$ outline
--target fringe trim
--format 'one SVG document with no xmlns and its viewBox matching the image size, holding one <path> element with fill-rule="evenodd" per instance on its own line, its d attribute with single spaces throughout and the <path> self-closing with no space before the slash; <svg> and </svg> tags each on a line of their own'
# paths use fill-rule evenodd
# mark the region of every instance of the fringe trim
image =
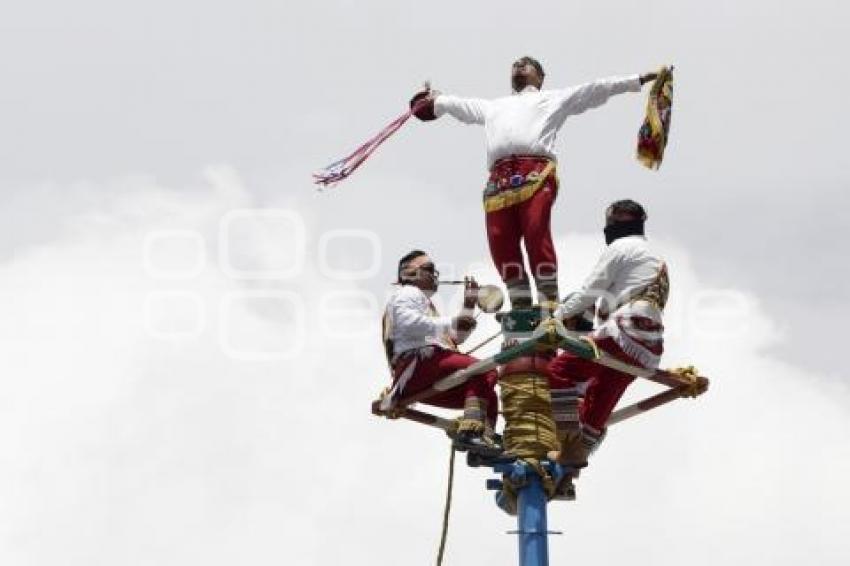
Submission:
<svg viewBox="0 0 850 566">
<path fill-rule="evenodd" d="M 641 308 L 639 313 L 635 313 L 630 305 L 625 305 L 613 314 L 597 332 L 595 338 L 610 337 L 615 341 L 622 351 L 646 369 L 655 369 L 659 367 L 663 345 L 663 328 L 660 313 L 657 309 L 651 309 Z M 631 316 L 637 316 L 648 319 L 658 324 L 660 330 L 643 330 L 634 327 Z M 640 338 L 633 335 L 638 334 Z"/>
<path fill-rule="evenodd" d="M 314 182 L 323 187 L 332 186 L 347 178 L 368 159 L 371 154 L 383 143 L 404 125 L 411 116 L 431 103 L 427 98 L 423 98 L 407 111 L 400 115 L 381 130 L 374 136 L 362 144 L 349 155 L 330 164 L 313 174 Z"/>
<path fill-rule="evenodd" d="M 426 346 L 413 351 L 409 351 L 398 354 L 393 361 L 393 376 L 398 375 L 388 393 L 382 400 L 380 408 L 383 410 L 387 410 L 393 406 L 395 402 L 402 394 L 407 384 L 413 376 L 419 361 L 433 356 L 435 351 L 436 346 Z M 401 363 L 406 363 L 403 369 L 399 372 L 396 366 Z M 403 362 L 404 358 L 409 358 L 407 362 Z"/>
<path fill-rule="evenodd" d="M 657 369 L 660 363 L 660 355 L 655 354 L 638 342 L 630 337 L 624 332 L 619 332 L 613 338 L 623 352 L 635 360 L 646 369 Z"/>
</svg>

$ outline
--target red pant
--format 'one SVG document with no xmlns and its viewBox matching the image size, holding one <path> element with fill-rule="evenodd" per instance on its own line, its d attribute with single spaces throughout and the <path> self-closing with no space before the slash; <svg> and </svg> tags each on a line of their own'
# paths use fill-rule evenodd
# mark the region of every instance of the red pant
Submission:
<svg viewBox="0 0 850 566">
<path fill-rule="evenodd" d="M 580 421 L 598 430 L 603 430 L 609 417 L 628 386 L 635 379 L 631 375 L 619 372 L 566 352 L 556 357 L 550 365 L 550 388 L 555 389 L 565 389 L 575 386 L 577 382 L 589 381 L 583 402 L 579 410 Z M 620 349 L 613 339 L 606 338 L 596 342 L 599 348 L 609 354 L 632 365 L 640 365 Z"/>
<path fill-rule="evenodd" d="M 419 359 L 412 376 L 405 386 L 401 396 L 406 397 L 427 389 L 436 382 L 456 371 L 467 367 L 479 361 L 472 356 L 453 351 L 434 347 L 433 356 Z M 498 380 L 498 373 L 494 370 L 471 378 L 464 384 L 453 389 L 440 393 L 421 402 L 438 407 L 453 409 L 463 409 L 466 398 L 471 397 L 477 397 L 486 401 L 487 405 L 487 419 L 490 424 L 495 425 L 498 412 L 498 399 L 494 388 Z"/>
<path fill-rule="evenodd" d="M 553 173 L 531 198 L 523 202 L 495 211 L 486 213 L 486 228 L 491 255 L 494 263 L 506 285 L 510 288 L 525 284 L 530 280 L 525 270 L 520 242 L 524 239 L 525 248 L 532 274 L 539 290 L 551 300 L 557 300 L 557 259 L 550 229 L 551 210 L 557 194 L 557 181 Z"/>
</svg>

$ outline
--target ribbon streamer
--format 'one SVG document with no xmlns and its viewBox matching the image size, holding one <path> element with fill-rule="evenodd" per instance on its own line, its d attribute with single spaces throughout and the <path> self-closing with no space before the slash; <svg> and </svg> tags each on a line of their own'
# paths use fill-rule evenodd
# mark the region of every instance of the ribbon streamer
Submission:
<svg viewBox="0 0 850 566">
<path fill-rule="evenodd" d="M 333 186 L 347 178 L 385 141 L 403 126 L 414 113 L 430 103 L 427 98 L 419 101 L 407 111 L 396 118 L 375 135 L 360 146 L 350 155 L 327 166 L 313 174 L 314 182 L 322 188 Z"/>
</svg>

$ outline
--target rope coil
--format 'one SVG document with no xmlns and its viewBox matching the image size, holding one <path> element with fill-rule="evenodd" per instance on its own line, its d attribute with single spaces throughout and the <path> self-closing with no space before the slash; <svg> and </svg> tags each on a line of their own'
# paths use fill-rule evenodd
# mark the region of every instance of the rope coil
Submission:
<svg viewBox="0 0 850 566">
<path fill-rule="evenodd" d="M 500 383 L 503 414 L 506 422 L 503 434 L 505 449 L 508 454 L 521 458 L 543 459 L 549 451 L 557 450 L 558 446 L 554 418 L 552 414 L 550 394 L 547 377 L 532 373 L 517 373 L 501 377 Z"/>
<path fill-rule="evenodd" d="M 708 381 L 704 378 L 698 375 L 696 368 L 692 365 L 688 366 L 675 368 L 667 371 L 681 377 L 686 383 L 682 385 L 682 396 L 685 397 L 695 398 L 706 391 L 708 387 Z"/>
<path fill-rule="evenodd" d="M 551 404 L 551 396 L 546 376 L 535 373 L 516 373 L 500 377 L 500 390 L 504 417 L 506 422 L 503 434 L 505 452 L 522 460 L 535 469 L 542 480 L 544 489 L 550 498 L 554 496 L 556 487 L 554 480 L 540 463 L 550 451 L 557 451 L 559 447 Z M 510 508 L 516 509 L 517 490 L 522 486 L 513 486 L 508 478 L 503 478 L 503 496 L 511 503 Z"/>
</svg>

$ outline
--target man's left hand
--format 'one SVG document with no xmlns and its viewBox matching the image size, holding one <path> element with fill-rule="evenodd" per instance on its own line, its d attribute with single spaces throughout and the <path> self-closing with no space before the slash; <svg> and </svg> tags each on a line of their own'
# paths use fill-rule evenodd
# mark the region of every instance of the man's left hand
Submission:
<svg viewBox="0 0 850 566">
<path fill-rule="evenodd" d="M 649 72 L 651 73 L 647 73 L 640 76 L 640 84 L 643 85 L 649 82 L 656 80 L 658 76 L 658 72 Z"/>
</svg>

